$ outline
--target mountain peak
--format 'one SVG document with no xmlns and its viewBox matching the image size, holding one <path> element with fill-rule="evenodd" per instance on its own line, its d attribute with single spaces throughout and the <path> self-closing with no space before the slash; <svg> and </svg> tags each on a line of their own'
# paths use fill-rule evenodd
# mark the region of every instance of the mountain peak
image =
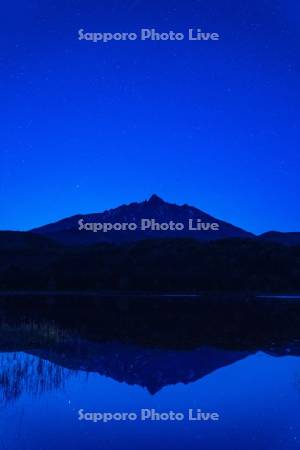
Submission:
<svg viewBox="0 0 300 450">
<path fill-rule="evenodd" d="M 153 203 L 164 203 L 164 200 L 160 198 L 160 197 L 155 194 L 154 194 L 149 198 L 148 202 Z"/>
</svg>

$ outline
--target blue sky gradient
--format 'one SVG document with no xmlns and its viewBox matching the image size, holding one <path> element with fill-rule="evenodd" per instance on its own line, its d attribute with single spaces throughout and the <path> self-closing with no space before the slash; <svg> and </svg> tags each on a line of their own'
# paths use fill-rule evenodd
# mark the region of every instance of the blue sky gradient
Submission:
<svg viewBox="0 0 300 450">
<path fill-rule="evenodd" d="M 300 157 L 299 152 L 300 93 L 299 84 L 300 52 L 300 5 L 294 0 L 254 0 L 246 4 L 237 0 L 195 1 L 166 1 L 112 0 L 108 2 L 74 0 L 67 2 L 56 0 L 18 0 L 2 6 L 1 110 L 0 187 L 1 214 L 0 229 L 26 230 L 73 214 L 99 211 L 133 201 L 141 201 L 155 193 L 171 202 L 192 204 L 217 217 L 256 233 L 272 230 L 300 231 L 299 188 Z M 93 43 L 78 40 L 78 29 L 83 28 L 87 31 L 137 32 L 144 27 L 154 27 L 160 31 L 172 30 L 186 33 L 189 27 L 199 27 L 204 31 L 220 33 L 221 39 L 217 42 L 129 42 Z"/>
</svg>

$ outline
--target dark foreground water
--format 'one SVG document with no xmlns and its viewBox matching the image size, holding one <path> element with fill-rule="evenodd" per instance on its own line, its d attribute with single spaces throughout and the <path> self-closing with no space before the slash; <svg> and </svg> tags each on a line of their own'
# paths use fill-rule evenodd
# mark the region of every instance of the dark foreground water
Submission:
<svg viewBox="0 0 300 450">
<path fill-rule="evenodd" d="M 1 311 L 0 344 L 0 449 L 12 450 L 109 449 L 232 449 L 291 450 L 300 448 L 300 303 L 292 303 L 238 299 L 219 301 L 212 299 L 203 302 L 170 300 L 161 304 L 158 299 L 149 303 L 137 299 L 93 300 L 83 305 L 81 301 L 60 301 L 52 298 L 24 302 L 20 300 L 2 302 Z M 134 413 L 137 420 L 109 421 L 79 420 L 83 413 Z M 184 416 L 184 420 L 141 420 L 142 411 L 152 409 L 157 413 L 177 412 Z M 218 420 L 189 420 L 188 410 L 193 410 L 193 419 L 197 410 L 218 415 Z M 70 302 L 73 308 L 70 315 Z"/>
</svg>

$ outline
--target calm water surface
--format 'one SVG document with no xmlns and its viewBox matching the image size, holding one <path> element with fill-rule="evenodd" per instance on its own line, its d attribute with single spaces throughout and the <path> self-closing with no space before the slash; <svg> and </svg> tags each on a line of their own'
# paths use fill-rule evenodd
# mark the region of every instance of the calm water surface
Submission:
<svg viewBox="0 0 300 450">
<path fill-rule="evenodd" d="M 247 332 L 242 340 L 235 328 L 231 336 L 232 323 L 226 325 L 222 344 L 217 338 L 224 330 L 214 333 L 206 340 L 207 330 L 198 336 L 193 335 L 193 345 L 189 348 L 179 348 L 179 341 L 165 343 L 165 336 L 159 335 L 159 342 L 142 343 L 127 330 L 131 337 L 126 341 L 119 336 L 113 339 L 101 330 L 101 336 L 84 332 L 74 333 L 74 325 L 66 327 L 66 323 L 40 322 L 36 317 L 30 321 L 11 322 L 8 313 L 2 314 L 0 366 L 0 449 L 12 450 L 109 449 L 213 449 L 256 449 L 291 450 L 300 448 L 300 341 L 294 330 L 291 335 L 279 331 L 280 338 L 275 342 L 271 326 L 277 326 L 278 310 L 265 326 L 268 330 L 267 335 L 260 335 L 261 329 L 256 330 L 260 340 Z M 153 408 L 160 412 L 176 411 L 187 414 L 189 408 L 218 413 L 221 420 L 206 422 L 185 420 L 181 422 L 146 421 L 98 423 L 78 421 L 78 411 L 82 409 L 87 412 L 135 412 L 139 415 L 142 408 Z M 187 347 L 192 339 L 189 335 L 183 347 Z M 155 322 L 155 339 L 160 329 Z"/>
</svg>

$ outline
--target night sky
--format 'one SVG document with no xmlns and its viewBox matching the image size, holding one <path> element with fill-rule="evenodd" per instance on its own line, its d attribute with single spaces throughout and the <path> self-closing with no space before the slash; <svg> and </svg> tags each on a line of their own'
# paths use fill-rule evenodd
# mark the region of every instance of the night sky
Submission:
<svg viewBox="0 0 300 450">
<path fill-rule="evenodd" d="M 141 201 L 155 193 L 170 202 L 191 204 L 219 218 L 256 233 L 269 230 L 300 231 L 299 184 L 300 154 L 300 95 L 299 80 L 300 58 L 300 4 L 298 0 L 257 0 L 246 2 L 239 0 L 162 0 L 152 1 L 130 0 L 12 0 L 1 5 L 1 98 L 0 197 L 1 208 L 0 229 L 25 230 L 75 214 L 99 211 L 133 201 Z M 189 27 L 198 27 L 207 32 L 218 32 L 222 38 L 216 42 L 154 42 L 146 41 L 95 43 L 78 40 L 78 30 L 97 32 L 135 32 L 151 26 L 162 32 L 172 30 L 186 33 Z"/>
</svg>

